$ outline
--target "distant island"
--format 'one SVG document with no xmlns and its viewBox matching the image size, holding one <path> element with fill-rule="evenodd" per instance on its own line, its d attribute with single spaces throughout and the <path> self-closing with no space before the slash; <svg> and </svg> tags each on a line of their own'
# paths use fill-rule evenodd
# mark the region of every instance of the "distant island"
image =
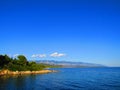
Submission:
<svg viewBox="0 0 120 90">
<path fill-rule="evenodd" d="M 55 67 L 57 66 L 45 64 L 40 63 L 40 64 L 33 61 L 28 61 L 26 57 L 24 55 L 20 55 L 16 57 L 18 58 L 12 58 L 7 55 L 0 55 L 0 75 L 13 74 L 13 75 L 18 74 L 34 74 L 43 73 L 56 72 L 52 70 L 45 70 L 46 68 Z"/>
<path fill-rule="evenodd" d="M 36 63 L 43 64 L 56 65 L 57 66 L 64 67 L 68 67 L 73 68 L 71 67 L 75 68 L 74 67 L 80 68 L 85 67 L 106 67 L 106 66 L 99 64 L 92 63 L 78 62 L 67 61 L 63 61 L 49 60 L 37 60 Z"/>
</svg>

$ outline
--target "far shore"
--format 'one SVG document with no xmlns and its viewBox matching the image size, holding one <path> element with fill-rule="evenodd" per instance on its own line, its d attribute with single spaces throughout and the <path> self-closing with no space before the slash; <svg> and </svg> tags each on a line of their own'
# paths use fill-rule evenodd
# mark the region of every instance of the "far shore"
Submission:
<svg viewBox="0 0 120 90">
<path fill-rule="evenodd" d="M 5 70 L 1 70 L 0 72 L 0 76 L 9 75 L 18 75 L 31 74 L 44 74 L 49 73 L 56 72 L 58 71 L 52 70 L 46 70 L 32 71 L 15 71 Z"/>
</svg>

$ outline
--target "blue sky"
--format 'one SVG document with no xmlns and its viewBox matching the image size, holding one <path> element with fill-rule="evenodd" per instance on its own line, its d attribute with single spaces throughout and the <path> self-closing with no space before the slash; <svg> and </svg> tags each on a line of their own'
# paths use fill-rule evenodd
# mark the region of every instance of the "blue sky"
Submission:
<svg viewBox="0 0 120 90">
<path fill-rule="evenodd" d="M 17 54 L 22 54 L 26 55 L 29 60 L 36 60 L 40 59 L 44 60 L 48 59 L 51 60 L 58 60 L 75 61 L 95 63 L 102 64 L 110 66 L 120 66 L 120 1 L 118 0 L 1 0 L 0 3 L 0 42 L 1 40 L 0 47 L 0 54 L 8 54 L 12 56 L 16 55 Z"/>
</svg>

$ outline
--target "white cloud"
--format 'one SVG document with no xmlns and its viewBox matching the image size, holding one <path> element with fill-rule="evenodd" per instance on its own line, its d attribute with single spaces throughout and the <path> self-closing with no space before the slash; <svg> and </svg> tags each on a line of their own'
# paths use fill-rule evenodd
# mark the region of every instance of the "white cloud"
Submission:
<svg viewBox="0 0 120 90">
<path fill-rule="evenodd" d="M 30 57 L 34 58 L 38 56 L 37 55 L 34 54 Z"/>
<path fill-rule="evenodd" d="M 49 55 L 52 57 L 62 57 L 66 55 L 67 54 L 61 53 L 56 52 Z"/>
<path fill-rule="evenodd" d="M 19 56 L 19 54 L 15 54 L 14 53 L 13 58 L 17 58 L 15 57 Z"/>
<path fill-rule="evenodd" d="M 36 57 L 42 58 L 46 57 L 46 54 L 34 54 L 30 57 L 34 58 L 38 58 Z"/>
<path fill-rule="evenodd" d="M 45 55 L 47 54 L 39 54 L 38 58 L 39 57 L 42 58 L 47 56 Z"/>
</svg>

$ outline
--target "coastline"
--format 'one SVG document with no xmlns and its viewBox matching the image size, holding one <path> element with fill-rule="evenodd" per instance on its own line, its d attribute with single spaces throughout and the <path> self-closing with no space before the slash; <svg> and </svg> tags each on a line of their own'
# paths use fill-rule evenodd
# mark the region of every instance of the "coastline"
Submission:
<svg viewBox="0 0 120 90">
<path fill-rule="evenodd" d="M 15 71 L 5 70 L 1 70 L 0 72 L 0 76 L 9 75 L 18 75 L 31 74 L 44 74 L 49 73 L 56 72 L 58 71 L 52 70 L 46 70 L 32 71 Z"/>
</svg>

